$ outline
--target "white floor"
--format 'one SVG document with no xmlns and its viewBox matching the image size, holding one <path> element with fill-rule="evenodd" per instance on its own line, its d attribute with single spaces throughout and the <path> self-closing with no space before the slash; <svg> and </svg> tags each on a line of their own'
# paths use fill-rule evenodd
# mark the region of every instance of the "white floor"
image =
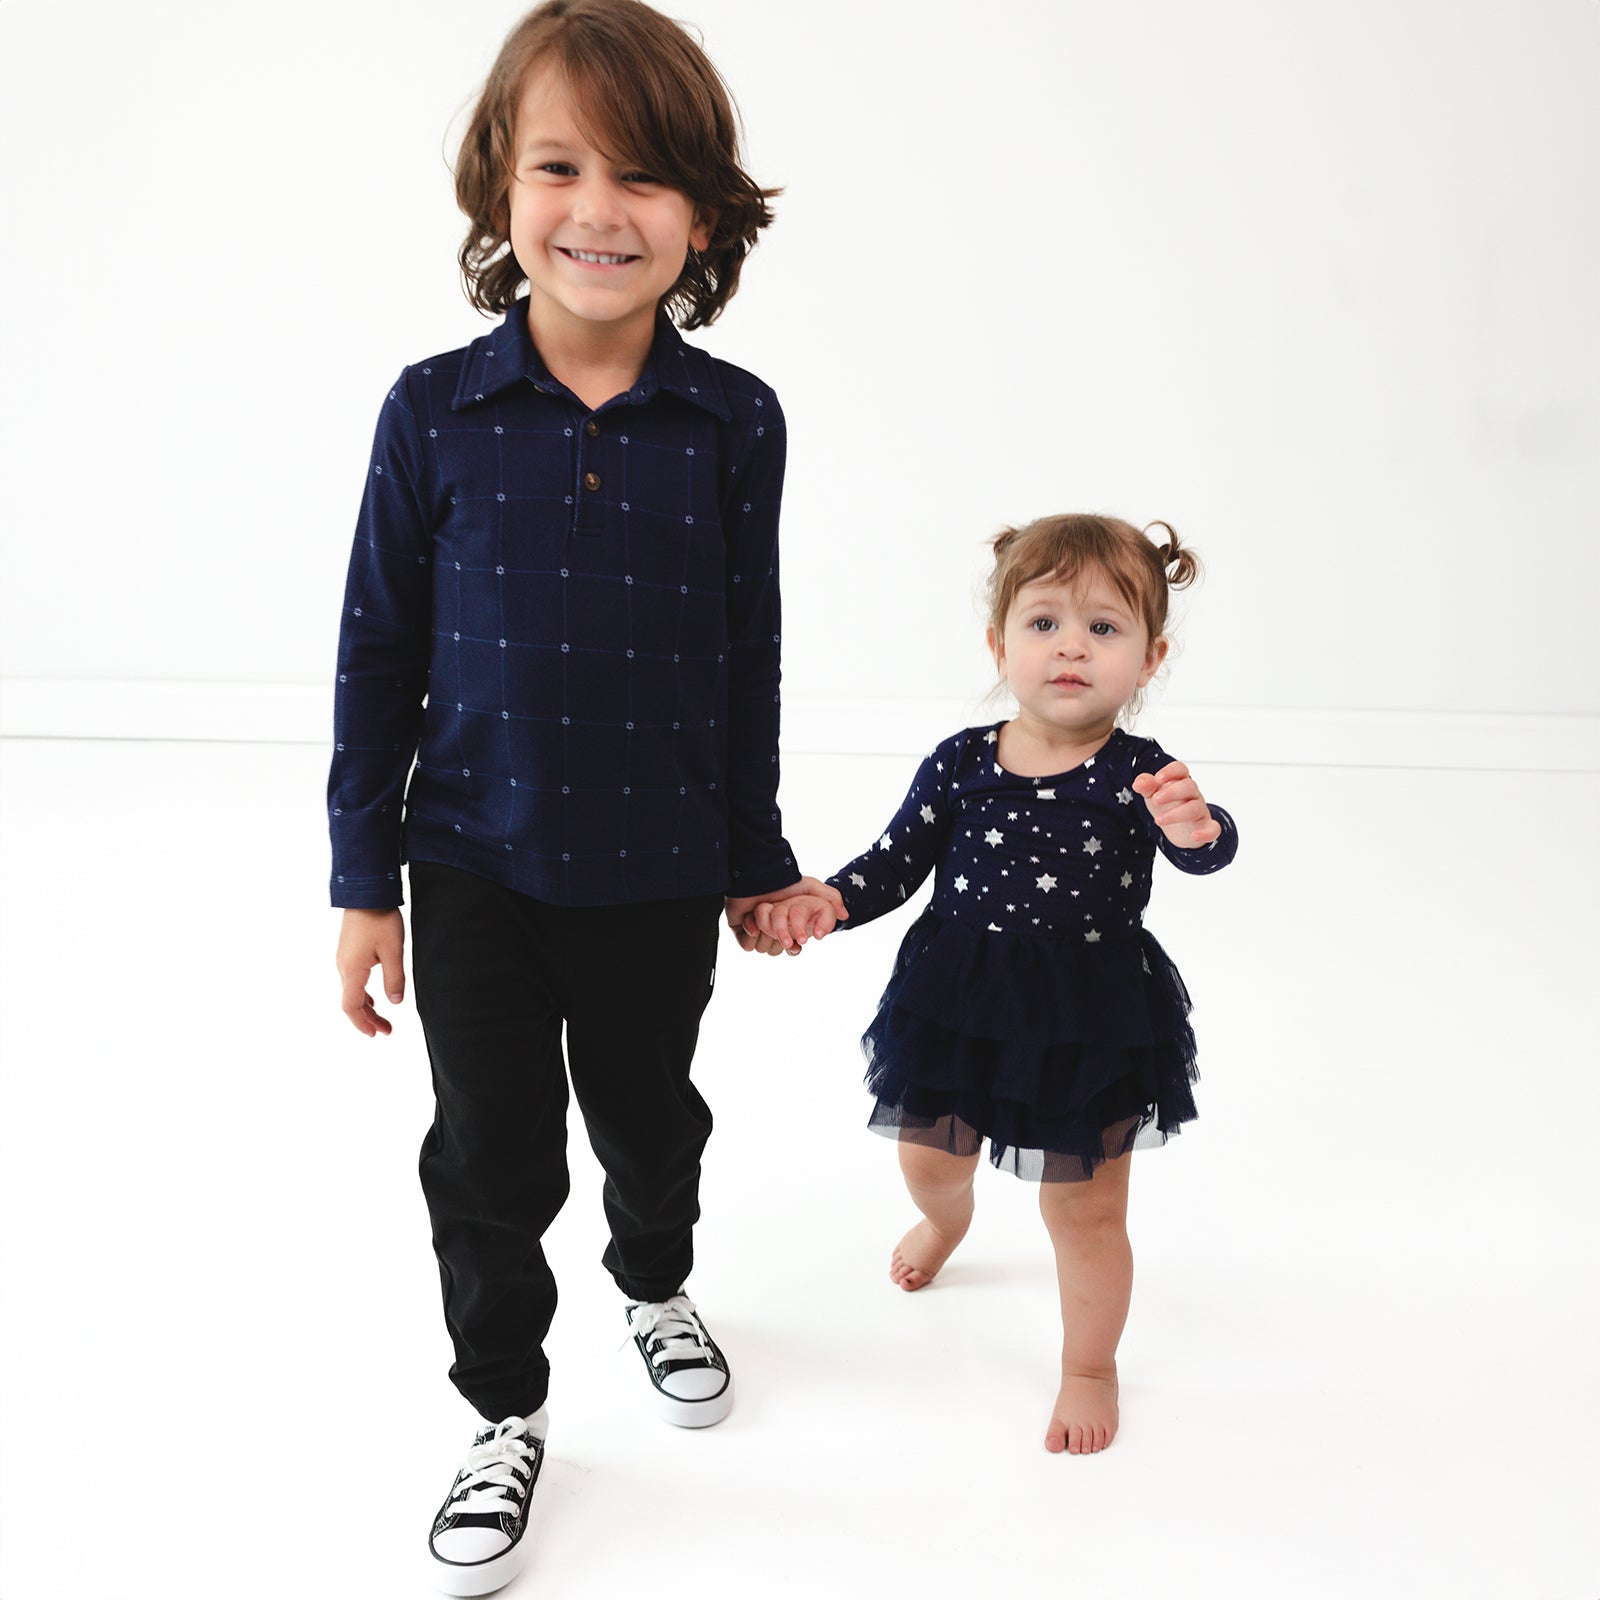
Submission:
<svg viewBox="0 0 1600 1600">
<path fill-rule="evenodd" d="M 905 920 L 850 933 L 794 962 L 725 955 L 699 1074 L 720 1121 L 707 1158 L 695 1293 L 737 1367 L 736 1412 L 705 1435 L 674 1431 L 650 1417 L 601 1254 L 599 1174 L 574 1128 L 574 1195 L 550 1242 L 565 1297 L 552 1335 L 554 1432 L 533 1562 L 508 1595 L 583 1600 L 668 1588 L 699 1596 L 1025 1592 L 1193 1600 L 1594 1600 L 1600 1592 L 1599 1074 L 1594 1029 L 1600 778 L 1229 766 L 1200 774 L 1242 824 L 1240 861 L 1212 881 L 1163 873 L 1150 920 L 1191 982 L 1202 1049 L 1202 1121 L 1172 1147 L 1136 1159 L 1132 1224 L 1140 1274 L 1123 1351 L 1124 1429 L 1102 1458 L 1052 1458 L 1041 1449 L 1058 1338 L 1050 1254 L 1027 1186 L 985 1171 L 976 1228 L 934 1289 L 904 1296 L 885 1282 L 887 1251 L 909 1219 L 889 1145 L 866 1132 L 856 1043 Z M 323 877 L 322 751 L 296 747 L 10 741 L 4 747 L 3 1303 L 0 1307 L 0 1593 L 8 1600 L 424 1596 L 423 1535 L 474 1422 L 443 1376 L 449 1356 L 413 1161 L 429 1114 L 425 1057 L 409 1007 L 389 1040 L 365 1042 L 338 1015 Z M 873 837 L 911 774 L 904 760 L 795 758 L 784 781 L 790 831 L 809 869 L 830 870 Z M 618 924 L 619 982 L 639 952 Z"/>
</svg>

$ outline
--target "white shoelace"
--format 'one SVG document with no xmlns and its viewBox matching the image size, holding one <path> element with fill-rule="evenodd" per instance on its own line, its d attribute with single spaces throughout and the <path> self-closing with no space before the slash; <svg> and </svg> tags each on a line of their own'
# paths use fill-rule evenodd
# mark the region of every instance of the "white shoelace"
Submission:
<svg viewBox="0 0 1600 1600">
<path fill-rule="evenodd" d="M 698 1359 L 709 1360 L 711 1355 L 706 1333 L 698 1318 L 696 1308 L 688 1297 L 680 1294 L 662 1302 L 644 1304 L 635 1308 L 630 1318 L 630 1334 L 644 1340 L 653 1366 L 679 1360 Z M 651 1349 L 650 1340 L 653 1334 L 663 1341 L 658 1348 Z"/>
<path fill-rule="evenodd" d="M 538 1443 L 524 1434 L 525 1418 L 512 1417 L 502 1421 L 491 1438 L 468 1449 L 462 1465 L 463 1477 L 451 1496 L 450 1507 L 451 1513 L 517 1514 L 525 1497 L 532 1469 L 525 1462 L 537 1452 Z M 506 1491 L 511 1491 L 516 1498 L 508 1498 Z"/>
</svg>

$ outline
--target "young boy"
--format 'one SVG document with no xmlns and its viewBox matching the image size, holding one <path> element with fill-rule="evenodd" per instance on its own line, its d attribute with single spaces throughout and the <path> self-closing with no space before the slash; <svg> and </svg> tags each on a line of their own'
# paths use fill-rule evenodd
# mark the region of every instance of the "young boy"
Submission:
<svg viewBox="0 0 1600 1600">
<path fill-rule="evenodd" d="M 414 975 L 437 1104 L 420 1163 L 454 1352 L 451 1378 L 485 1420 L 429 1533 L 433 1581 L 451 1594 L 489 1593 L 523 1565 L 529 1500 L 543 1461 L 549 1367 L 542 1349 L 557 1293 L 539 1242 L 565 1200 L 567 1071 L 606 1176 L 607 1252 L 658 1410 L 685 1427 L 717 1423 L 731 1408 L 732 1375 L 683 1286 L 691 1267 L 700 1156 L 712 1121 L 688 1075 L 700 1017 L 711 992 L 719 911 L 748 948 L 778 949 L 742 930 L 755 903 L 822 886 L 799 875 L 776 807 L 779 662 L 778 518 L 786 434 L 775 394 L 757 378 L 684 343 L 672 323 L 709 324 L 736 290 L 742 260 L 770 219 L 769 198 L 740 167 L 733 111 L 715 69 L 684 31 L 636 0 L 550 0 L 508 35 L 463 140 L 456 193 L 472 224 L 460 258 L 473 303 L 505 320 L 471 345 L 405 368 L 381 413 L 349 573 L 340 645 L 329 803 L 344 1012 L 368 1036 L 391 1031 L 364 989 L 376 965 L 392 1003 L 403 998 L 401 862 L 410 862 Z"/>
</svg>

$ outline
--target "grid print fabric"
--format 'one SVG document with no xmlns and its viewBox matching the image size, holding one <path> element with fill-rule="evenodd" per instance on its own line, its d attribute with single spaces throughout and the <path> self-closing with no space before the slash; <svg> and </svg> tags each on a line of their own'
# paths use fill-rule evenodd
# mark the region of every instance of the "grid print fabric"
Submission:
<svg viewBox="0 0 1600 1600">
<path fill-rule="evenodd" d="M 785 455 L 784 418 L 773 391 L 751 375 L 686 344 L 664 317 L 637 384 L 592 411 L 552 376 L 532 344 L 522 301 L 490 335 L 404 370 L 381 411 L 350 566 L 339 652 L 329 804 L 335 905 L 386 908 L 400 903 L 402 857 L 454 864 L 556 905 L 614 904 L 721 892 L 761 894 L 798 876 L 777 809 L 780 627 L 777 534 Z"/>
<path fill-rule="evenodd" d="M 830 879 L 851 913 L 841 928 L 856 927 L 899 906 L 937 866 L 931 912 L 989 931 L 1042 936 L 1089 944 L 1137 940 L 1150 893 L 1152 868 L 1157 849 L 1184 872 L 1204 875 L 1228 865 L 1237 851 L 1237 830 L 1227 811 L 1209 805 L 1224 832 L 1214 843 L 1189 850 L 1171 845 L 1130 785 L 1137 773 L 1156 773 L 1172 759 L 1153 741 L 1116 730 L 1096 754 L 1074 769 L 1051 777 L 1023 777 L 1004 770 L 996 757 L 999 725 L 965 730 L 944 741 L 922 762 L 906 799 L 874 845 Z"/>
</svg>

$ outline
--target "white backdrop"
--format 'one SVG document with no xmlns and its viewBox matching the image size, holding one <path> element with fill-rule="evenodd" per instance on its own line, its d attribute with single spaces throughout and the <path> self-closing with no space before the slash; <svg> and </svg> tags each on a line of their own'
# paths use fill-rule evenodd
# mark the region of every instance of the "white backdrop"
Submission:
<svg viewBox="0 0 1600 1600">
<path fill-rule="evenodd" d="M 788 736 L 813 748 L 915 748 L 989 686 L 974 599 L 985 537 L 1007 520 L 1084 507 L 1172 521 L 1208 561 L 1165 703 L 1218 757 L 1600 766 L 1600 685 L 1589 646 L 1600 575 L 1600 122 L 1600 10 L 1583 0 L 1216 0 L 996 0 L 980 10 L 948 0 L 684 1 L 743 105 L 754 173 L 787 189 L 738 297 L 704 342 L 778 387 L 793 434 L 784 531 Z M 0 478 L 5 487 L 4 731 L 322 738 L 344 563 L 377 405 L 401 365 L 482 331 L 456 286 L 451 137 L 520 0 L 321 0 L 262 8 L 215 0 L 8 0 L 0 9 L 0 180 L 3 192 Z"/>
<path fill-rule="evenodd" d="M 753 1592 L 966 1594 L 1077 1581 L 1103 1598 L 1593 1600 L 1600 1428 L 1592 1023 L 1600 705 L 1592 645 L 1600 522 L 1600 8 L 1588 0 L 680 0 L 740 95 L 756 174 L 787 189 L 737 300 L 704 342 L 779 388 L 793 436 L 785 522 L 787 828 L 809 869 L 829 870 L 873 836 L 913 769 L 905 754 L 949 731 L 990 682 L 974 602 L 984 539 L 1002 521 L 1075 506 L 1171 520 L 1208 560 L 1168 688 L 1146 723 L 1239 818 L 1247 847 L 1226 875 L 1158 887 L 1153 922 L 1193 985 L 1205 1058 L 1203 1121 L 1135 1185 L 1141 1285 L 1127 1341 L 1128 1422 L 1116 1448 L 1067 1481 L 1036 1444 L 1057 1362 L 1054 1283 L 1029 1194 L 989 1182 L 972 1242 L 931 1296 L 887 1292 L 881 1260 L 908 1215 L 889 1153 L 866 1134 L 855 1044 L 903 928 L 886 920 L 800 962 L 724 961 L 695 1072 L 717 1109 L 694 1289 L 739 1362 L 740 1410 L 703 1440 L 656 1426 L 621 1379 L 594 1160 L 573 1130 L 575 1196 L 549 1238 L 563 1293 L 549 1508 L 526 1592 L 610 1600 L 692 1532 L 694 1591 L 712 1600 Z M 420 1532 L 468 1430 L 452 1390 L 413 1152 L 432 1103 L 414 1007 L 383 1045 L 358 1039 L 336 1011 L 320 781 L 344 566 L 377 406 L 401 366 L 484 328 L 459 295 L 446 149 L 519 0 L 0 0 L 0 733 L 36 735 L 0 745 L 0 1499 L 0 1586 L 8 1600 L 420 1593 Z M 1368 767 L 1508 767 L 1453 777 Z M 304 740 L 299 748 L 132 740 Z"/>
</svg>

